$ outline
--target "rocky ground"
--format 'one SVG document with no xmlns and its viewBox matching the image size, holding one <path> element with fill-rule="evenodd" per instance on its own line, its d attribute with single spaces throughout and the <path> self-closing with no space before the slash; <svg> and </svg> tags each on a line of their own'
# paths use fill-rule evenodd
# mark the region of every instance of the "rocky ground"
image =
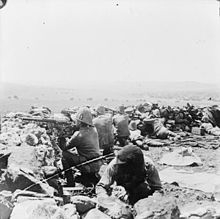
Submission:
<svg viewBox="0 0 220 219">
<path fill-rule="evenodd" d="M 64 193 L 61 197 L 59 194 L 59 187 L 55 189 L 42 181 L 58 166 L 54 165 L 56 159 L 59 160 L 60 153 L 59 149 L 55 147 L 53 135 L 47 129 L 40 126 L 33 122 L 25 122 L 19 119 L 19 115 L 12 114 L 4 119 L 1 127 L 0 146 L 0 218 L 9 219 L 32 218 L 63 218 L 76 219 L 83 218 L 87 219 L 98 218 L 134 218 L 138 219 L 157 218 L 188 218 L 193 219 L 206 218 L 220 218 L 220 144 L 219 137 L 208 135 L 202 136 L 189 133 L 181 133 L 182 139 L 177 141 L 165 140 L 160 140 L 164 145 L 159 147 L 150 145 L 143 150 L 145 156 L 150 156 L 158 168 L 163 184 L 163 193 L 158 193 L 145 199 L 141 200 L 132 207 L 115 198 L 107 200 L 97 200 L 92 188 L 85 188 L 80 184 L 73 188 L 68 189 L 64 187 Z M 50 113 L 47 109 L 43 109 L 45 114 Z M 100 174 L 104 170 L 106 165 L 103 165 Z M 33 110 L 32 115 L 39 112 Z"/>
<path fill-rule="evenodd" d="M 197 184 L 207 181 L 206 177 L 208 173 L 215 175 L 220 179 L 220 159 L 219 161 L 220 149 L 219 138 L 207 135 L 203 137 L 190 135 L 191 136 L 187 136 L 181 141 L 169 144 L 165 147 L 150 147 L 149 151 L 143 152 L 153 158 L 154 161 L 160 171 L 170 167 L 170 166 L 158 163 L 163 155 L 165 153 L 169 153 L 177 148 L 185 147 L 191 149 L 201 160 L 201 165 L 194 164 L 187 166 L 175 166 L 175 170 L 182 170 L 192 173 L 200 173 L 202 180 Z M 220 216 L 213 216 L 212 211 L 217 211 L 217 209 L 220 209 L 219 201 L 219 196 L 220 192 L 218 182 L 215 186 L 214 190 L 209 192 L 197 189 L 189 188 L 193 187 L 193 183 L 187 187 L 180 186 L 178 182 L 168 183 L 164 182 L 164 196 L 171 200 L 175 200 L 182 216 L 182 218 L 217 218 Z M 211 185 L 212 178 L 208 179 Z M 156 200 L 160 203 L 162 200 Z M 203 187 L 206 187 L 205 182 Z M 171 175 L 174 172 L 170 172 Z M 214 207 L 216 205 L 219 207 Z"/>
</svg>

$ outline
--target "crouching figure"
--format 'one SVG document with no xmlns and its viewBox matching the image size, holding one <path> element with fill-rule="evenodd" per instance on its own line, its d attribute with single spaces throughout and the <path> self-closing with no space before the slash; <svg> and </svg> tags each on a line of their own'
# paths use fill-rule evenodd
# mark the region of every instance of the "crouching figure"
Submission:
<svg viewBox="0 0 220 219">
<path fill-rule="evenodd" d="M 145 160 L 143 154 L 142 150 L 137 146 L 133 145 L 127 145 L 120 150 L 114 159 L 110 162 L 100 180 L 96 186 L 96 192 L 98 198 L 109 197 L 111 194 L 111 187 L 115 182 L 119 186 L 123 186 L 127 193 L 128 199 L 129 204 L 133 205 L 139 200 L 147 197 L 153 194 L 156 190 L 161 191 L 162 187 L 158 172 L 156 168 L 151 160 Z"/>
</svg>

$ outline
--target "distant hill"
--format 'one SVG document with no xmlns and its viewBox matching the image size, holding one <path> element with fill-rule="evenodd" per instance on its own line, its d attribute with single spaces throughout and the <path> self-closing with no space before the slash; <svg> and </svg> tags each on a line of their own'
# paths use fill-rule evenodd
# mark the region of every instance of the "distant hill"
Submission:
<svg viewBox="0 0 220 219">
<path fill-rule="evenodd" d="M 14 111 L 18 110 L 23 111 L 28 110 L 33 105 L 44 105 L 50 107 L 54 110 L 58 111 L 66 107 L 82 105 L 94 105 L 98 103 L 103 103 L 108 106 L 116 105 L 122 103 L 127 105 L 131 104 L 135 104 L 138 102 L 151 101 L 156 102 L 161 101 L 161 103 L 174 104 L 189 101 L 204 101 L 211 100 L 216 102 L 220 102 L 220 86 L 213 84 L 209 84 L 194 82 L 112 82 L 106 83 L 96 82 L 89 82 L 91 83 L 76 84 L 66 87 L 62 86 L 58 87 L 50 86 L 47 87 L 26 85 L 7 83 L 0 83 L 0 98 L 1 102 L 0 109 L 1 112 Z"/>
<path fill-rule="evenodd" d="M 150 92 L 152 93 L 157 92 L 184 92 L 220 92 L 220 85 L 214 84 L 203 83 L 195 82 L 124 82 L 120 81 L 118 82 L 93 82 L 85 84 L 74 84 L 76 85 L 65 87 L 63 84 L 63 87 L 58 87 L 50 86 L 46 87 L 34 85 L 35 86 L 9 83 L 0 83 L 1 90 L 0 97 L 2 99 L 15 96 L 14 95 L 27 99 L 32 99 L 36 97 L 45 98 L 51 98 L 53 99 L 62 98 L 62 95 L 55 96 L 55 94 L 78 94 L 83 96 L 87 93 L 93 92 L 91 94 L 100 96 L 99 95 L 100 92 L 106 92 L 101 95 L 109 94 L 114 95 L 129 93 Z"/>
</svg>

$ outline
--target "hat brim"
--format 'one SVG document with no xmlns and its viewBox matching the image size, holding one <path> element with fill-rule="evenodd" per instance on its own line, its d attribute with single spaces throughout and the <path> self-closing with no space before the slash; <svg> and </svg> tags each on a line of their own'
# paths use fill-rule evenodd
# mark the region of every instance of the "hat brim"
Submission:
<svg viewBox="0 0 220 219">
<path fill-rule="evenodd" d="M 125 164 L 126 162 L 125 161 L 121 161 L 120 159 L 116 157 L 116 163 L 114 163 L 120 165 L 121 164 Z"/>
<path fill-rule="evenodd" d="M 94 127 L 94 125 L 81 120 L 77 118 L 75 119 L 79 121 L 80 121 L 80 122 L 88 125 Z"/>
</svg>

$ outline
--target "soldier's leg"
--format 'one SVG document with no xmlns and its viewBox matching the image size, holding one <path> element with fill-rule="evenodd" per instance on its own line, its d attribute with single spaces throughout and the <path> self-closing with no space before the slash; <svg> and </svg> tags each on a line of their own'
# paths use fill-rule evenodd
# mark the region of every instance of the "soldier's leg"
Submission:
<svg viewBox="0 0 220 219">
<path fill-rule="evenodd" d="M 67 151 L 63 151 L 63 155 L 62 160 L 63 167 L 64 169 L 68 169 L 70 170 L 65 171 L 65 176 L 67 180 L 67 185 L 70 186 L 75 186 L 75 183 L 72 169 L 69 169 L 71 167 L 76 165 L 80 163 L 80 160 L 78 156 Z"/>
<path fill-rule="evenodd" d="M 108 154 L 113 153 L 113 145 L 104 145 L 103 148 L 103 155 L 107 155 Z"/>
</svg>

